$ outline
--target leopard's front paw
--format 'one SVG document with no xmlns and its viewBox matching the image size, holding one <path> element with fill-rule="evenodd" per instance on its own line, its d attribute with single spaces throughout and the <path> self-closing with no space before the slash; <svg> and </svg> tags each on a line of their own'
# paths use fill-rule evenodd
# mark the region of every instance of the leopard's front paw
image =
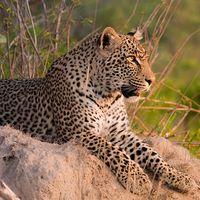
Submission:
<svg viewBox="0 0 200 200">
<path fill-rule="evenodd" d="M 152 184 L 147 175 L 143 173 L 141 174 L 139 174 L 135 177 L 137 178 L 130 178 L 129 183 L 128 181 L 129 188 L 126 189 L 128 189 L 133 193 L 139 195 L 146 195 L 150 194 L 152 188 Z"/>
<path fill-rule="evenodd" d="M 199 186 L 196 183 L 191 177 L 187 175 L 180 172 L 177 172 L 176 176 L 174 175 L 169 179 L 170 181 L 168 183 L 169 186 L 174 188 L 180 191 L 181 192 L 188 192 L 198 189 Z"/>
<path fill-rule="evenodd" d="M 146 195 L 150 194 L 152 187 L 151 180 L 150 182 L 149 178 L 143 171 L 138 164 L 131 162 L 129 166 L 128 174 L 128 178 L 126 182 L 124 183 L 123 184 L 126 189 L 131 192 L 138 195 Z"/>
</svg>

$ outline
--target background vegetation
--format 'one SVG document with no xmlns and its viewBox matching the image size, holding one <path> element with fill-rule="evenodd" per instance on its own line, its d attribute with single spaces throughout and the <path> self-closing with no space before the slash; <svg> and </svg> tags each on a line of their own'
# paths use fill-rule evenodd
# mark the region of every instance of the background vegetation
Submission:
<svg viewBox="0 0 200 200">
<path fill-rule="evenodd" d="M 119 0 L 15 0 L 2 0 L 0 3 L 0 78 L 32 78 L 44 76 L 54 59 L 59 56 L 66 53 L 79 41 L 89 33 L 101 27 L 110 26 L 114 27 L 118 32 L 125 33 L 137 26 L 140 26 L 144 32 L 144 44 L 151 54 L 150 61 L 153 69 L 156 73 L 157 81 L 151 92 L 144 97 L 137 105 L 128 105 L 128 111 L 133 128 L 136 133 L 148 135 L 158 134 L 164 137 L 169 138 L 175 142 L 185 146 L 200 159 L 200 69 L 200 1 L 194 0 L 127 0 L 123 1 Z"/>
</svg>

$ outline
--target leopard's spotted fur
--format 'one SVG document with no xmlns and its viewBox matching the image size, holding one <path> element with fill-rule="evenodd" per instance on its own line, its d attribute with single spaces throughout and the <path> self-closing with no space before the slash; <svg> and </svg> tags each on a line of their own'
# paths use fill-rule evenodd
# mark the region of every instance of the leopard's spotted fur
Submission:
<svg viewBox="0 0 200 200">
<path fill-rule="evenodd" d="M 124 105 L 124 98 L 128 98 L 137 99 L 140 93 L 149 89 L 150 85 L 154 82 L 155 77 L 149 66 L 147 53 L 137 38 L 137 34 L 121 35 L 116 33 L 114 29 L 108 27 L 100 34 L 93 35 L 81 43 L 68 54 L 56 60 L 47 74 L 44 78 L 29 80 L 0 80 L 0 125 L 10 124 L 14 127 L 28 133 L 44 141 L 64 143 L 73 138 L 77 139 L 95 155 L 101 159 L 112 170 L 124 187 L 132 192 L 140 194 L 147 193 L 151 190 L 151 183 L 148 177 L 142 169 L 147 169 L 151 171 L 166 183 L 182 191 L 187 191 L 194 185 L 194 181 L 189 177 L 179 172 L 168 164 L 150 147 L 131 132 L 129 125 L 127 116 Z"/>
</svg>

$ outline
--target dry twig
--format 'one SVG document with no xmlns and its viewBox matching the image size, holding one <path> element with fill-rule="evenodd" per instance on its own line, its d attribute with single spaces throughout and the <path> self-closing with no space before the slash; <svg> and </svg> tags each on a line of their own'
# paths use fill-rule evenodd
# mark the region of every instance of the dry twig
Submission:
<svg viewBox="0 0 200 200">
<path fill-rule="evenodd" d="M 0 181 L 0 199 L 2 198 L 4 200 L 20 200 L 20 198 L 18 198 L 16 194 L 5 184 L 6 183 L 1 180 Z"/>
</svg>

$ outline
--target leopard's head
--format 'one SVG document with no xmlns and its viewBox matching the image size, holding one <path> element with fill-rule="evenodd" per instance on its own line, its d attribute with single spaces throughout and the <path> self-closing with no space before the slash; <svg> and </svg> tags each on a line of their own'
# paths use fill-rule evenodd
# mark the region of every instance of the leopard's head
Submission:
<svg viewBox="0 0 200 200">
<path fill-rule="evenodd" d="M 106 27 L 100 36 L 98 42 L 98 53 L 103 60 L 103 64 L 100 67 L 103 69 L 105 85 L 112 91 L 120 91 L 123 95 L 123 96 L 127 98 L 132 97 L 139 97 L 142 92 L 148 91 L 150 87 L 155 80 L 155 76 L 150 67 L 148 60 L 149 57 L 146 51 L 140 43 L 139 41 L 142 37 L 141 33 L 138 31 L 130 33 L 126 35 L 117 34 L 114 29 L 110 27 Z"/>
</svg>

